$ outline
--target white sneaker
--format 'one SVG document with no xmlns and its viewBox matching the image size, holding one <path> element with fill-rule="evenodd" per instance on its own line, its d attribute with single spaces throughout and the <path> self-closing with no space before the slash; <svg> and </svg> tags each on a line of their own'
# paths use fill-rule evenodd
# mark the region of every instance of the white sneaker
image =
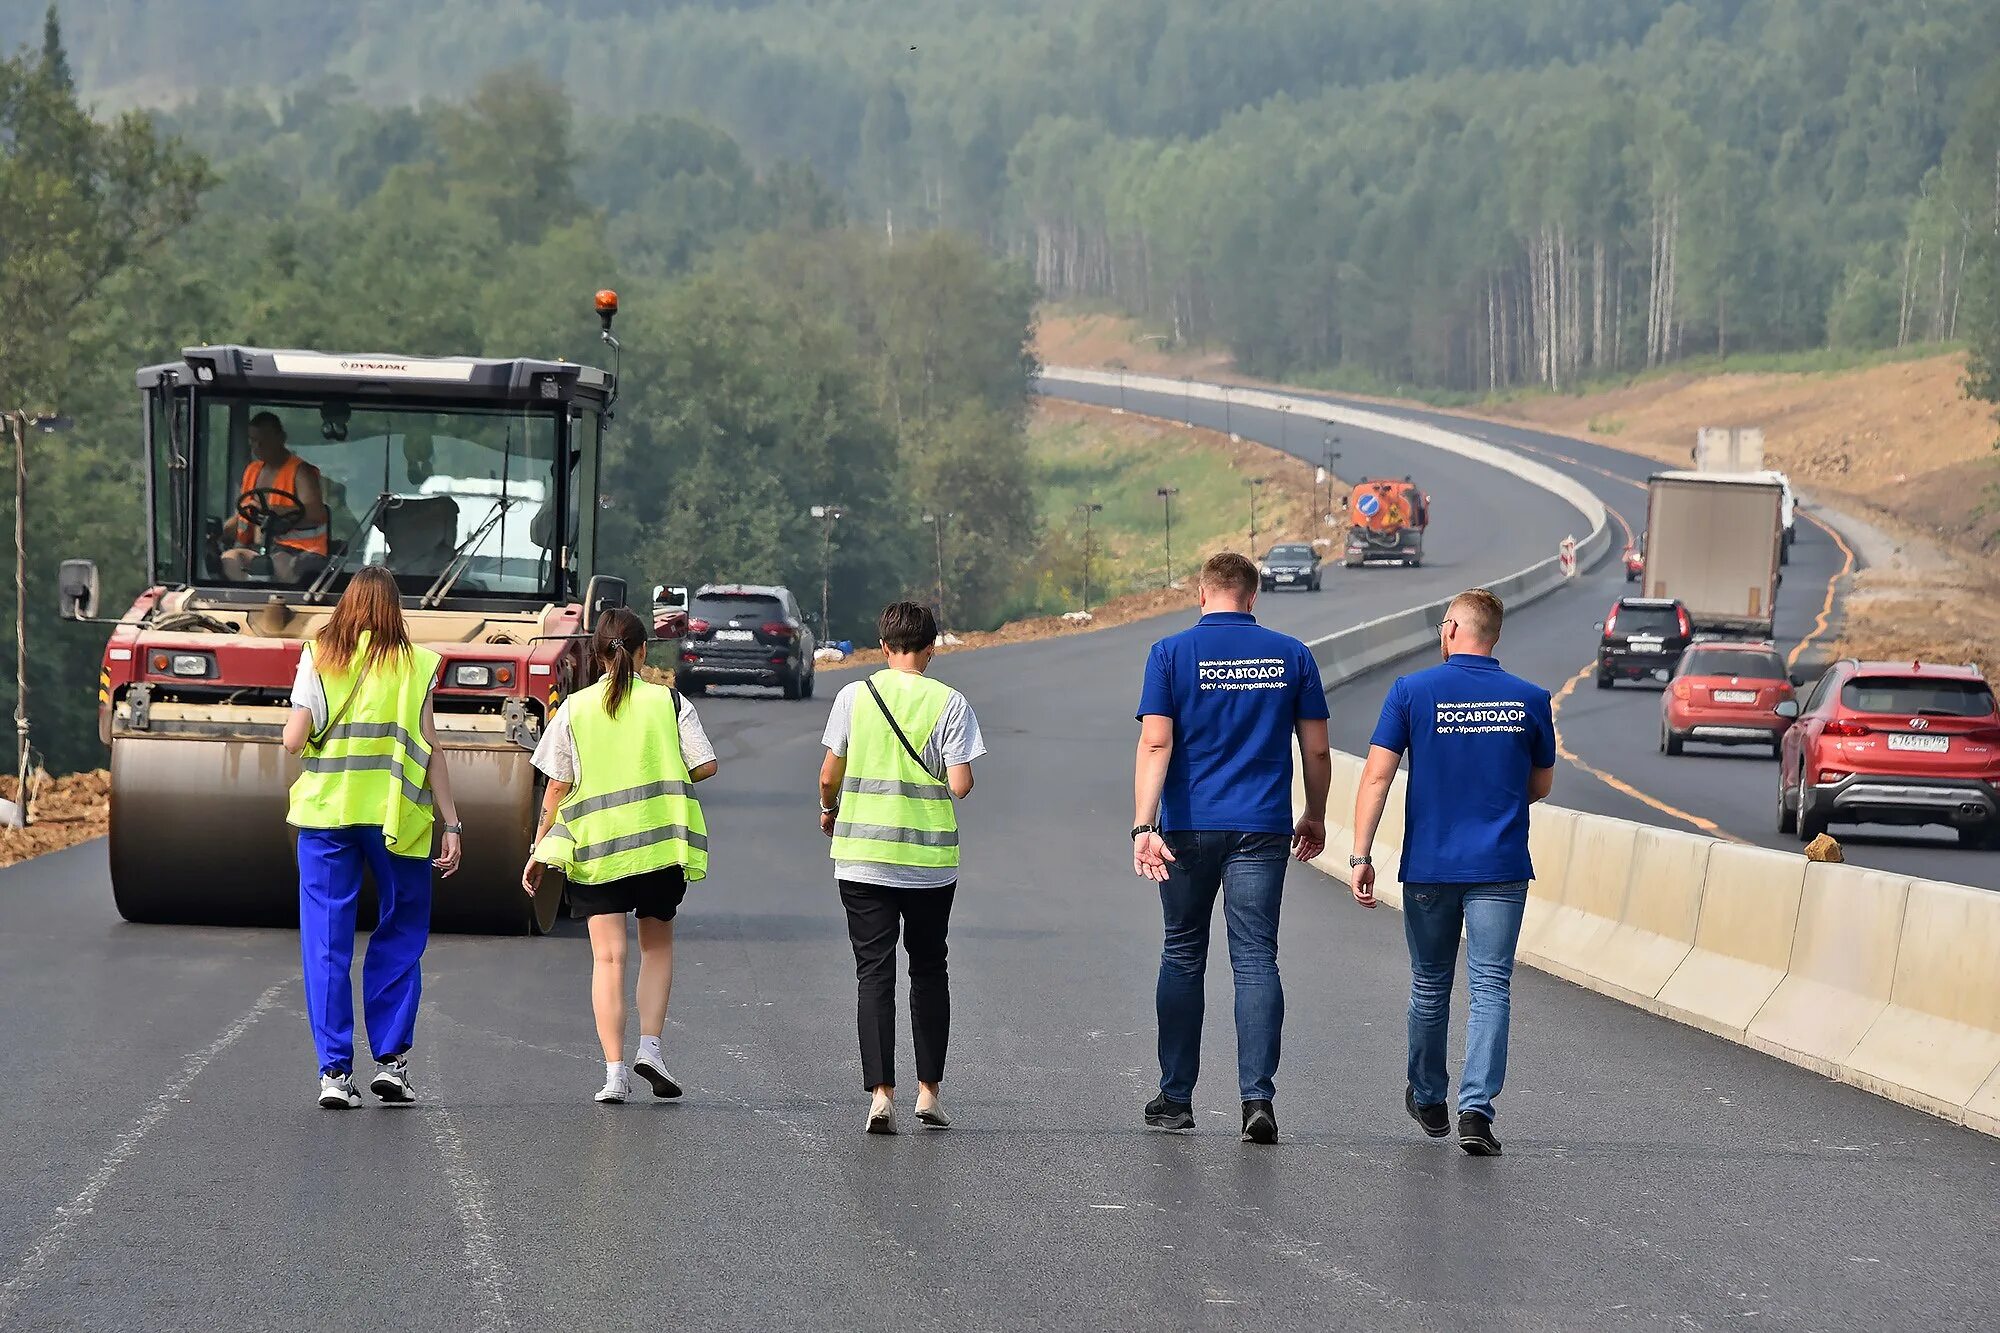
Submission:
<svg viewBox="0 0 2000 1333">
<path fill-rule="evenodd" d="M 381 1101 L 391 1104 L 408 1104 L 416 1102 L 416 1093 L 409 1077 L 407 1057 L 380 1063 L 370 1085 L 370 1089 Z"/>
<path fill-rule="evenodd" d="M 647 1082 L 656 1098 L 672 1099 L 681 1097 L 684 1091 L 658 1058 L 643 1052 L 633 1060 L 632 1070 Z"/>
<path fill-rule="evenodd" d="M 321 1075 L 318 1103 L 322 1109 L 358 1109 L 363 1102 L 350 1074 Z"/>
<path fill-rule="evenodd" d="M 594 1100 L 600 1103 L 624 1103 L 627 1099 L 630 1091 L 629 1078 L 608 1078 L 605 1084 L 595 1095 Z"/>
</svg>

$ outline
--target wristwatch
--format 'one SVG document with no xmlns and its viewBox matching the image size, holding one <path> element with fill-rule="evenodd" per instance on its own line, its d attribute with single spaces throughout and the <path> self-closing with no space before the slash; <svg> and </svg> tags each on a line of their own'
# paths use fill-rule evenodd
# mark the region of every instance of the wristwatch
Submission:
<svg viewBox="0 0 2000 1333">
<path fill-rule="evenodd" d="M 445 823 L 443 826 L 443 832 L 454 835 L 462 835 L 463 830 L 461 825 L 457 823 Z"/>
<path fill-rule="evenodd" d="M 838 814 L 838 806 L 831 806 L 821 805 L 818 812 L 823 816 Z"/>
<path fill-rule="evenodd" d="M 1372 856 L 1366 855 L 1359 856 L 1349 856 L 1348 863 L 1350 869 L 1356 868 L 1365 865 L 1372 866 Z"/>
<path fill-rule="evenodd" d="M 1141 833 L 1153 833 L 1157 834 L 1162 831 L 1157 825 L 1149 824 L 1141 824 L 1131 829 L 1131 837 L 1135 840 Z"/>
</svg>

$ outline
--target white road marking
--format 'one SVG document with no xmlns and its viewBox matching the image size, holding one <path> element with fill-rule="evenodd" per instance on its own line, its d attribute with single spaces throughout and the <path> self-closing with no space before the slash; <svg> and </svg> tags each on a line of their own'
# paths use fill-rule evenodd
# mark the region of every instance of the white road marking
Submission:
<svg viewBox="0 0 2000 1333">
<path fill-rule="evenodd" d="M 512 1328 L 503 1290 L 510 1275 L 498 1255 L 498 1246 L 488 1222 L 488 1191 L 485 1181 L 471 1161 L 455 1113 L 434 1103 L 428 1111 L 462 1230 L 464 1260 L 479 1295 L 480 1307 L 471 1327 L 493 1333 Z"/>
<path fill-rule="evenodd" d="M 236 1042 L 300 980 L 296 974 L 262 992 L 253 1005 L 211 1043 L 188 1057 L 173 1080 L 159 1092 L 147 1110 L 119 1137 L 72 1200 L 57 1210 L 54 1218 L 27 1253 L 16 1272 L 0 1290 L 0 1324 L 4 1324 L 88 1218 L 120 1169 L 136 1154 L 141 1144 L 185 1097 L 195 1081 L 220 1054 Z"/>
</svg>

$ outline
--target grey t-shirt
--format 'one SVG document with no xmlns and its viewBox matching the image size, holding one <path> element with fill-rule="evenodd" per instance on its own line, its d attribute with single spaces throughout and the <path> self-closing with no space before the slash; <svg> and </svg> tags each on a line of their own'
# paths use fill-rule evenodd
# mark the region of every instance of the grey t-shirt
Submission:
<svg viewBox="0 0 2000 1333">
<path fill-rule="evenodd" d="M 952 690 L 933 729 L 920 748 L 925 766 L 935 773 L 943 773 L 952 765 L 966 764 L 987 753 L 976 716 L 963 696 Z M 856 882 L 896 888 L 935 888 L 953 884 L 958 876 L 954 867 L 910 867 L 871 862 L 835 860 L 836 877 Z M 834 700 L 823 737 L 823 746 L 836 755 L 846 756 L 855 708 L 876 708 L 873 700 L 866 695 L 866 682 L 855 681 L 842 688 Z"/>
</svg>

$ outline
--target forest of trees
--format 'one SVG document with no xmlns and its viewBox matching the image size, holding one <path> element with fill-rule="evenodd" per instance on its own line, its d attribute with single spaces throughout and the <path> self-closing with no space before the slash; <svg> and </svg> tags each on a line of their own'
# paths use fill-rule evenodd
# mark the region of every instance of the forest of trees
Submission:
<svg viewBox="0 0 2000 1333">
<path fill-rule="evenodd" d="M 1340 372 L 1357 382 L 1479 390 L 1533 382 L 1557 387 L 1701 353 L 1885 347 L 1967 338 L 1968 284 L 1997 182 L 1992 142 L 2000 93 L 2000 6 L 1986 0 L 1430 0 L 757 0 L 444 0 L 418 7 L 373 0 L 305 12 L 280 0 L 67 0 L 82 85 L 108 104 L 187 103 L 182 123 L 203 143 L 226 136 L 242 98 L 348 101 L 407 112 L 432 97 L 464 95 L 483 72 L 522 60 L 572 92 L 595 140 L 613 144 L 632 115 L 696 112 L 735 138 L 753 163 L 807 162 L 872 229 L 963 229 L 1026 261 L 1048 294 L 1111 301 L 1184 338 L 1225 341 L 1251 370 Z M 31 38 L 42 0 L 0 0 L 0 37 Z M 701 201 L 728 194 L 723 172 L 714 195 L 683 199 L 688 242 L 700 245 Z M 644 190 L 644 177 L 605 169 L 582 188 Z M 301 152 L 286 169 L 318 177 L 341 163 Z"/>
<path fill-rule="evenodd" d="M 0 385 L 0 406 L 58 412 L 72 423 L 62 434 L 30 433 L 29 601 L 34 738 L 55 769 L 97 764 L 92 692 L 105 631 L 57 622 L 53 574 L 62 555 L 96 557 L 114 614 L 136 592 L 145 571 L 132 546 L 145 495 L 133 369 L 204 341 L 428 354 L 559 355 L 602 364 L 589 295 L 603 285 L 621 289 L 624 392 L 609 447 L 606 488 L 615 500 L 600 538 L 600 564 L 639 585 L 731 579 L 818 587 L 821 543 L 809 506 L 832 501 L 846 508 L 832 560 L 834 634 L 859 638 L 882 601 L 932 588 L 935 547 L 920 518 L 927 507 L 955 514 L 946 560 L 959 624 L 993 621 L 1037 541 L 1024 435 L 1032 361 L 1026 349 L 1036 295 L 1022 266 L 993 256 L 974 239 L 938 231 L 898 240 L 846 226 L 839 199 L 805 166 L 753 170 L 732 139 L 703 123 L 657 114 L 581 139 L 564 93 L 523 69 L 493 73 L 462 101 L 387 108 L 305 95 L 274 108 L 91 122 L 79 108 L 58 31 L 49 40 L 0 66 Z M 0 612 L 13 616 L 11 579 Z"/>
<path fill-rule="evenodd" d="M 990 622 L 1034 551 L 1033 493 L 1022 443 L 1033 305 L 1042 294 L 1113 302 L 1185 340 L 1223 340 L 1251 370 L 1474 391 L 1632 371 L 1702 353 L 1964 342 L 1970 390 L 2000 399 L 2000 7 L 1989 0 L 1401 0 L 1250 0 L 526 0 L 300 7 L 275 0 L 64 0 L 0 0 L 0 158 L 0 406 L 51 406 L 76 422 L 67 435 L 33 437 L 30 612 L 40 699 L 60 716 L 37 734 L 58 764 L 84 761 L 99 633 L 54 625 L 48 583 L 58 553 L 103 554 L 115 606 L 139 572 L 116 554 L 140 523 L 131 368 L 203 339 L 391 350 L 599 356 L 582 299 L 606 283 L 626 292 L 626 397 L 615 449 L 609 564 L 637 580 L 723 576 L 817 582 L 813 502 L 848 506 L 833 568 L 837 610 L 927 585 L 925 508 L 957 513 L 947 557 L 958 624 Z"/>
</svg>

